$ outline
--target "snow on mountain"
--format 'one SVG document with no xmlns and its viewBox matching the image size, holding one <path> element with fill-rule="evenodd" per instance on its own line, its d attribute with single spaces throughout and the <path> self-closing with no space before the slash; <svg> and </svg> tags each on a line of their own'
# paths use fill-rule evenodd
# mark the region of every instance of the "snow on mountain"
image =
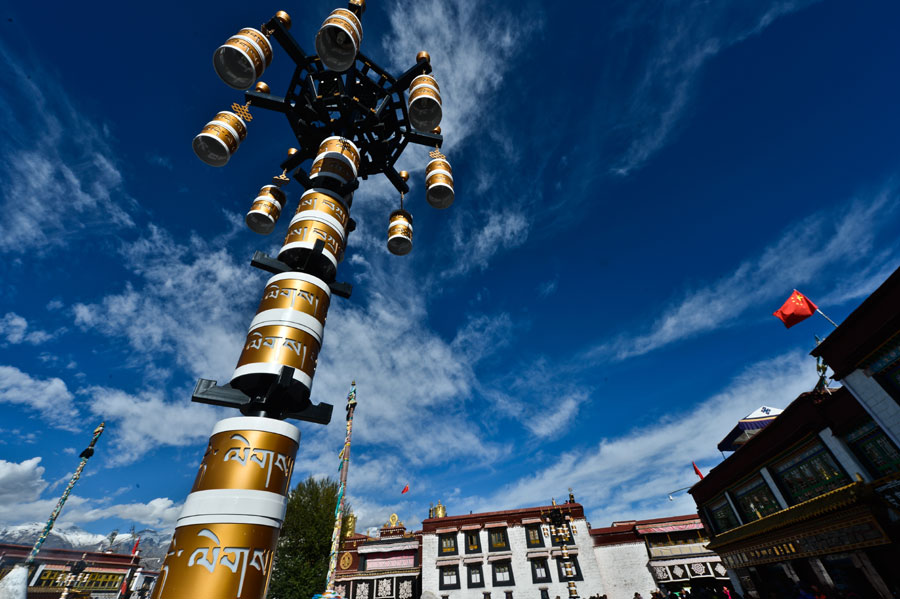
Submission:
<svg viewBox="0 0 900 599">
<path fill-rule="evenodd" d="M 87 532 L 73 524 L 62 523 L 54 526 L 43 546 L 50 548 L 74 549 L 85 551 L 108 551 L 110 547 L 107 535 Z M 147 559 L 164 557 L 172 533 L 163 533 L 150 529 L 136 531 L 133 536 L 130 532 L 117 534 L 113 542 L 112 551 L 116 553 L 130 553 L 136 536 L 140 538 L 141 555 Z M 45 523 L 36 522 L 17 525 L 0 526 L 0 542 L 28 545 L 32 545 L 36 541 L 44 527 Z"/>
</svg>

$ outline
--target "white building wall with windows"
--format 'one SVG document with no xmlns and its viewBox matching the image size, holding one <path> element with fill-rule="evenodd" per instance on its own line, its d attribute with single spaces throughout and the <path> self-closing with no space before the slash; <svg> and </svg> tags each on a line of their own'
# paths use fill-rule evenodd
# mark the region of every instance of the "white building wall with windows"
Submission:
<svg viewBox="0 0 900 599">
<path fill-rule="evenodd" d="M 486 593 L 490 594 L 490 599 L 507 599 L 511 595 L 511 599 L 542 599 L 542 591 L 546 591 L 544 596 L 550 599 L 568 599 L 568 583 L 560 580 L 556 559 L 560 552 L 544 534 L 544 547 L 528 548 L 526 540 L 526 525 L 506 526 L 509 549 L 505 551 L 488 551 L 489 531 L 500 528 L 491 523 L 478 530 L 480 549 L 479 553 L 466 553 L 465 542 L 465 533 L 474 531 L 459 530 L 455 534 L 457 554 L 450 557 L 440 556 L 440 539 L 445 533 L 422 533 L 422 586 L 423 598 L 428 591 L 439 599 L 486 599 Z M 567 545 L 570 557 L 577 559 L 583 580 L 576 580 L 579 597 L 585 598 L 606 592 L 599 567 L 594 556 L 593 542 L 585 519 L 575 519 L 572 524 L 575 531 L 573 542 Z M 495 563 L 506 561 L 510 562 L 514 585 L 494 585 L 493 567 Z M 533 582 L 532 559 L 546 558 L 550 582 Z M 441 568 L 457 566 L 458 588 L 454 589 L 441 588 Z M 481 564 L 483 587 L 469 587 L 468 566 Z M 646 550 L 642 567 L 646 572 Z"/>
<path fill-rule="evenodd" d="M 606 593 L 609 599 L 633 599 L 635 592 L 640 592 L 643 597 L 649 597 L 652 590 L 659 587 L 648 569 L 648 551 L 644 542 L 634 542 L 593 547 L 595 561 L 599 569 L 599 574 L 606 584 Z"/>
</svg>

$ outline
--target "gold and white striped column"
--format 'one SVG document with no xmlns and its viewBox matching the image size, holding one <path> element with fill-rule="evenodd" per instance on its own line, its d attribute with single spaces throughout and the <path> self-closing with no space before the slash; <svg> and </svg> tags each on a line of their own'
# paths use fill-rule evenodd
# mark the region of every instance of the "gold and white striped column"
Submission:
<svg viewBox="0 0 900 599">
<path fill-rule="evenodd" d="M 151 599 L 264 599 L 278 539 L 286 509 L 289 485 L 300 437 L 299 429 L 287 422 L 261 417 L 237 417 L 220 420 L 214 428 L 192 489 L 186 500 Z"/>
</svg>

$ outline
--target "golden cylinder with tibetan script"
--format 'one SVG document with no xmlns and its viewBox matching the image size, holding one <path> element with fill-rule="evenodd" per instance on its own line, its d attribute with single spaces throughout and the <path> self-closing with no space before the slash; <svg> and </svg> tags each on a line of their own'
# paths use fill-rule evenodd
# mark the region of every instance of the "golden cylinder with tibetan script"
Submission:
<svg viewBox="0 0 900 599">
<path fill-rule="evenodd" d="M 267 185 L 261 188 L 245 218 L 246 225 L 255 233 L 266 235 L 273 231 L 286 202 L 285 194 L 281 189 L 273 185 Z"/>
<path fill-rule="evenodd" d="M 229 86 L 236 89 L 249 89 L 260 76 L 271 62 L 273 54 L 273 49 L 267 37 L 261 32 L 253 28 L 243 28 L 235 35 L 230 38 L 214 52 L 213 63 L 217 75 Z"/>
<path fill-rule="evenodd" d="M 351 160 L 341 154 L 332 152 L 330 153 L 319 154 L 314 160 L 309 172 L 309 176 L 310 180 L 314 181 L 319 178 L 329 178 L 337 181 L 341 184 L 347 184 L 356 178 L 357 173 L 356 169 Z"/>
<path fill-rule="evenodd" d="M 324 188 L 313 188 L 306 191 L 301 197 L 296 213 L 308 211 L 320 211 L 330 216 L 339 222 L 345 229 L 349 221 L 349 209 L 346 202 L 339 195 Z"/>
<path fill-rule="evenodd" d="M 412 215 L 408 212 L 404 210 L 395 210 L 390 216 L 387 247 L 392 254 L 397 255 L 406 255 L 411 251 L 412 247 L 413 228 L 412 223 Z"/>
<path fill-rule="evenodd" d="M 225 165 L 247 135 L 246 123 L 237 115 L 228 111 L 223 111 L 218 113 L 212 121 L 208 123 L 194 139 L 192 145 L 195 154 L 203 161 L 212 166 L 220 167 Z"/>
<path fill-rule="evenodd" d="M 176 528 L 150 599 L 195 599 L 202 597 L 209 599 L 264 599 L 280 532 L 280 523 L 263 518 L 236 517 L 227 522 L 206 522 L 204 518 L 186 519 L 187 523 Z M 191 525 L 191 520 L 201 520 Z"/>
<path fill-rule="evenodd" d="M 307 273 L 297 272 L 286 272 L 274 276 L 269 279 L 262 298 L 257 310 L 257 317 L 267 315 L 268 320 L 287 320 L 279 315 L 285 311 L 292 311 L 304 313 L 317 321 L 320 327 L 324 327 L 330 302 L 331 291 L 327 284 L 319 278 Z"/>
<path fill-rule="evenodd" d="M 335 9 L 326 19 L 316 35 L 315 44 L 317 53 L 323 65 L 330 70 L 340 72 L 346 71 L 353 65 L 360 48 L 362 37 L 362 25 L 356 14 L 347 9 Z"/>
<path fill-rule="evenodd" d="M 237 417 L 224 419 L 216 423 L 192 488 L 192 492 L 227 489 L 239 489 L 261 491 L 287 495 L 300 436 L 299 430 L 287 422 L 257 417 Z"/>
<path fill-rule="evenodd" d="M 434 159 L 427 164 L 426 171 L 426 199 L 431 206 L 438 209 L 446 209 L 454 202 L 455 196 L 453 181 L 449 163 L 444 159 Z"/>
<path fill-rule="evenodd" d="M 333 281 L 338 263 L 342 261 L 346 242 L 345 229 L 338 221 L 319 211 L 306 211 L 296 214 L 292 219 L 284 243 L 277 258 L 294 268 L 304 265 L 306 270 L 327 281 Z M 316 240 L 321 240 L 325 243 L 322 252 L 317 255 L 312 254 Z"/>
<path fill-rule="evenodd" d="M 409 96 L 408 111 L 410 124 L 416 129 L 422 131 L 432 131 L 440 124 L 442 117 L 442 107 L 440 90 L 435 79 L 430 75 L 420 75 L 414 79 L 409 89 Z"/>
<path fill-rule="evenodd" d="M 344 155 L 353 162 L 355 169 L 358 169 L 360 165 L 360 154 L 358 149 L 352 141 L 346 138 L 338 136 L 331 136 L 322 141 L 318 149 L 318 154 L 323 154 L 331 152 L 335 152 Z"/>
<path fill-rule="evenodd" d="M 286 392 L 290 400 L 289 411 L 297 411 L 307 406 L 321 342 L 314 331 L 299 324 L 264 324 L 250 330 L 230 383 L 232 387 L 239 389 L 252 396 L 265 392 L 281 372 L 283 366 L 293 367 L 293 383 Z"/>
</svg>

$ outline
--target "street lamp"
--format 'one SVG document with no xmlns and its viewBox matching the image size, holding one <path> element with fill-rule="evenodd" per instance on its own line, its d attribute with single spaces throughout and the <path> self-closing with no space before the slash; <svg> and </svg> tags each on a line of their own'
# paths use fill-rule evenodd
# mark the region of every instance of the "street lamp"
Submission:
<svg viewBox="0 0 900 599">
<path fill-rule="evenodd" d="M 217 422 L 190 494 L 188 494 L 151 599 L 180 599 L 199 595 L 211 599 L 261 599 L 268 585 L 299 439 L 299 429 L 283 421 L 289 418 L 328 425 L 333 406 L 309 401 L 331 296 L 350 297 L 352 285 L 335 281 L 349 235 L 357 227 L 349 212 L 360 179 L 383 173 L 400 193 L 399 209 L 389 213 L 387 249 L 395 255 L 406 255 L 412 248 L 413 217 L 403 205 L 409 174 L 394 167 L 409 142 L 432 148 L 425 178 L 425 200 L 436 209 L 448 208 L 454 200 L 453 176 L 448 160 L 441 152 L 442 96 L 427 52 L 419 52 L 413 66 L 396 78 L 361 52 L 365 0 L 349 0 L 346 8 L 332 10 L 315 36 L 316 55 L 307 55 L 290 33 L 291 17 L 281 10 L 260 28 L 242 28 L 214 51 L 213 69 L 227 86 L 245 91 L 244 102 L 218 112 L 192 141 L 194 153 L 205 163 L 218 168 L 227 164 L 250 137 L 251 107 L 283 113 L 298 143 L 278 166 L 281 172 L 260 188 L 244 220 L 252 231 L 265 235 L 273 232 L 289 201 L 286 185 L 294 180 L 303 188 L 282 247 L 275 258 L 257 251 L 250 264 L 271 273 L 230 381 L 225 385 L 201 378 L 194 389 L 192 401 L 237 408 L 243 416 Z M 276 56 L 276 44 L 296 66 L 283 96 L 276 96 L 260 78 Z"/>
<path fill-rule="evenodd" d="M 668 493 L 668 500 L 670 501 L 674 501 L 674 499 L 673 495 L 676 493 L 692 488 L 691 486 L 687 486 L 687 487 L 680 488 Z"/>
</svg>

